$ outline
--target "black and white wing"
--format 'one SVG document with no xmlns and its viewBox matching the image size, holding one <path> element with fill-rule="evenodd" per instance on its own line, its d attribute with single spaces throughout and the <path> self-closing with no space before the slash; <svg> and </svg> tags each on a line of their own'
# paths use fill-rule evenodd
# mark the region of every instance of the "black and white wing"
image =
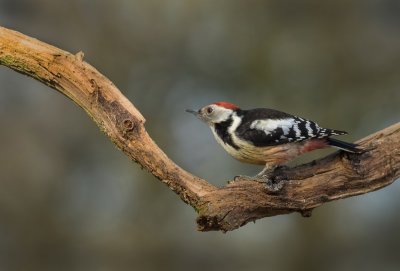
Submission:
<svg viewBox="0 0 400 271">
<path fill-rule="evenodd" d="M 242 121 L 236 131 L 236 135 L 243 140 L 250 142 L 255 146 L 260 147 L 277 145 L 294 142 L 298 142 L 313 138 L 326 138 L 330 136 L 347 134 L 345 132 L 321 127 L 315 122 L 275 110 L 262 108 L 242 112 Z"/>
</svg>

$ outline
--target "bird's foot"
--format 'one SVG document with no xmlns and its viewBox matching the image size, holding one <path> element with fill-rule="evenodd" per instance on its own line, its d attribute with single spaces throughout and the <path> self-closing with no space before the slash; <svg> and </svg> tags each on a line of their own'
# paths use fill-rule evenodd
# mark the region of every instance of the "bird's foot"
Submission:
<svg viewBox="0 0 400 271">
<path fill-rule="evenodd" d="M 255 176 L 252 177 L 248 176 L 241 175 L 235 176 L 233 181 L 227 183 L 231 183 L 235 181 L 253 181 L 258 182 L 263 184 L 266 189 L 270 192 L 279 192 L 284 186 L 286 181 L 285 177 L 276 178 L 273 173 L 274 173 L 276 169 L 281 168 L 286 168 L 286 166 L 266 166 L 262 171 Z"/>
<path fill-rule="evenodd" d="M 278 192 L 282 190 L 285 184 L 285 180 L 281 179 L 276 179 L 268 178 L 270 177 L 265 175 L 261 176 L 257 176 L 259 175 L 252 177 L 248 176 L 238 175 L 239 176 L 235 176 L 234 180 L 227 183 L 232 183 L 236 181 L 252 181 L 260 183 L 264 185 L 265 189 L 269 191 L 270 192 L 274 193 Z"/>
<path fill-rule="evenodd" d="M 282 190 L 285 184 L 285 180 L 278 180 L 270 178 L 266 178 L 265 176 L 262 177 L 252 178 L 252 180 L 263 184 L 265 189 L 269 191 L 274 193 L 278 192 Z"/>
<path fill-rule="evenodd" d="M 244 175 L 238 175 L 234 177 L 232 181 L 228 181 L 228 184 L 238 181 L 254 181 L 255 179 L 255 177 L 248 176 Z"/>
</svg>

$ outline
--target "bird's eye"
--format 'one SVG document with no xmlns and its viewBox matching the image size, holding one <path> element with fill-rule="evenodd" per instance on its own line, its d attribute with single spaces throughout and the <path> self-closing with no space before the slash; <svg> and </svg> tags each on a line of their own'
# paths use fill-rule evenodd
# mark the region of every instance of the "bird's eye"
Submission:
<svg viewBox="0 0 400 271">
<path fill-rule="evenodd" d="M 207 114 L 211 114 L 214 110 L 212 107 L 208 107 L 206 110 Z"/>
</svg>

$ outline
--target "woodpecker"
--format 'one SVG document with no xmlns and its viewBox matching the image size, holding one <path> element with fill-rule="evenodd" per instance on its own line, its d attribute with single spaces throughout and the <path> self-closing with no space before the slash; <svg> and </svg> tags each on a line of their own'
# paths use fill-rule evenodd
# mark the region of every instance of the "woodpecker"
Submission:
<svg viewBox="0 0 400 271">
<path fill-rule="evenodd" d="M 233 157 L 242 162 L 261 165 L 265 165 L 264 169 L 252 179 L 267 181 L 277 166 L 281 166 L 298 156 L 307 152 L 332 146 L 350 153 L 357 153 L 361 151 L 356 144 L 346 142 L 331 138 L 333 136 L 348 134 L 344 131 L 325 128 L 320 127 L 317 123 L 300 117 L 272 109 L 264 108 L 260 108 L 244 110 L 231 103 L 225 102 L 216 102 L 203 107 L 197 111 L 188 109 L 187 112 L 191 113 L 204 122 L 210 127 L 215 138 L 220 145 Z"/>
</svg>

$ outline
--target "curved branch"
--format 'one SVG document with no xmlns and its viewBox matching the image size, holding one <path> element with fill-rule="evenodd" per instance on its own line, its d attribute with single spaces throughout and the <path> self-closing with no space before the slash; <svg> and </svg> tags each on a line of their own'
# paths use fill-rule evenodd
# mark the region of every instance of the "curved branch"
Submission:
<svg viewBox="0 0 400 271">
<path fill-rule="evenodd" d="M 358 142 L 367 151 L 360 155 L 341 152 L 337 152 L 326 157 L 307 164 L 284 170 L 275 173 L 277 178 L 284 178 L 288 179 L 283 189 L 276 194 L 266 191 L 258 182 L 246 181 L 234 182 L 221 189 L 207 194 L 201 199 L 206 203 L 197 221 L 201 230 L 231 230 L 263 217 L 298 212 L 306 217 L 310 217 L 313 209 L 327 202 L 367 193 L 384 187 L 394 182 L 400 175 L 400 122 L 363 139 Z"/>
<path fill-rule="evenodd" d="M 305 216 L 310 216 L 312 210 L 326 202 L 370 192 L 389 185 L 400 176 L 400 122 L 358 142 L 362 146 L 369 151 L 359 155 L 338 152 L 308 164 L 289 169 L 282 169 L 276 172 L 276 177 L 287 179 L 284 188 L 276 194 L 266 190 L 262 184 L 238 179 L 222 188 L 218 188 L 182 169 L 169 159 L 150 137 L 144 127 L 145 120 L 140 113 L 107 78 L 83 60 L 83 53 L 72 54 L 14 31 L 0 27 L 0 64 L 40 81 L 64 94 L 84 109 L 106 135 L 128 156 L 150 172 L 179 195 L 183 201 L 194 207 L 199 214 L 197 221 L 200 231 L 215 230 L 227 231 L 235 229 L 247 223 L 264 217 L 295 212 L 299 212 Z"/>
</svg>

